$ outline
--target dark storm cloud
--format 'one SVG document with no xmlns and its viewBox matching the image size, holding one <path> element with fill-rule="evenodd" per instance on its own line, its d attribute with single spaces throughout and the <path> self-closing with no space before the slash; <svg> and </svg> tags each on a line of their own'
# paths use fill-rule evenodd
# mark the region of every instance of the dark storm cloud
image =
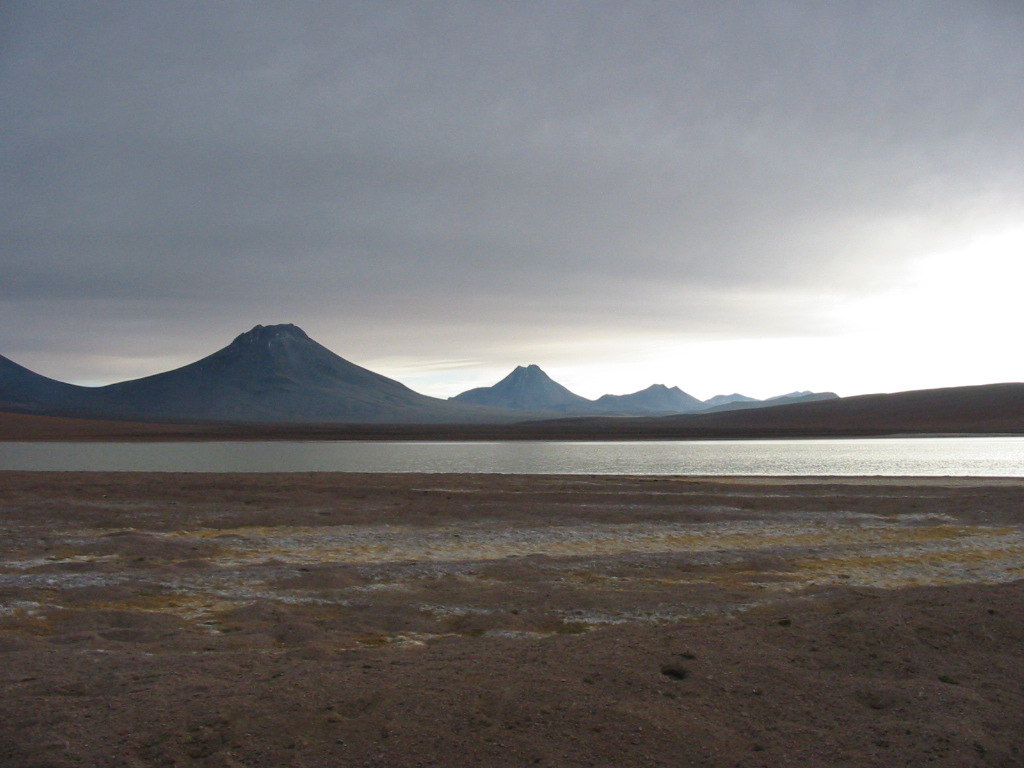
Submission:
<svg viewBox="0 0 1024 768">
<path fill-rule="evenodd" d="M 665 327 L 760 334 L 806 326 L 816 301 L 793 309 L 797 294 L 853 294 L 899 276 L 906 240 L 941 242 L 963 217 L 991 215 L 992 200 L 1016 207 L 1024 197 L 1020 180 L 1024 14 L 1016 3 L 984 2 L 751 3 L 747 2 L 301 3 L 6 3 L 0 64 L 3 264 L 1 285 L 5 350 L 24 349 L 22 326 L 118 325 L 138 311 L 189 327 L 281 320 L 366 327 L 460 328 L 468 337 L 514 326 L 517 333 Z"/>
</svg>

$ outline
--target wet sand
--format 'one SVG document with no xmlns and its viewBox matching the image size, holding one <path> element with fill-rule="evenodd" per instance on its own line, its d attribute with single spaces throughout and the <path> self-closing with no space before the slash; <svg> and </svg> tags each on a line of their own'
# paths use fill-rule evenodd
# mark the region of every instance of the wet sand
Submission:
<svg viewBox="0 0 1024 768">
<path fill-rule="evenodd" d="M 1024 766 L 1024 480 L 599 477 L 456 475 L 61 473 L 2 472 L 0 481 L 0 766 L 767 766 Z"/>
</svg>

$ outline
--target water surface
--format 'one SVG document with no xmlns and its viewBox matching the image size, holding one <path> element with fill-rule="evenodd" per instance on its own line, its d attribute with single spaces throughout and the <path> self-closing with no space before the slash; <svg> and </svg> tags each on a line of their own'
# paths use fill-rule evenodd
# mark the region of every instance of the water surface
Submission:
<svg viewBox="0 0 1024 768">
<path fill-rule="evenodd" d="M 920 438 L 594 442 L 541 441 L 477 442 L 397 442 L 377 441 L 129 443 L 0 442 L 0 469 L 17 470 L 98 471 L 266 472 L 342 471 L 359 472 L 427 472 L 552 474 L 617 474 L 960 476 L 1024 477 L 1024 437 L 940 437 Z"/>
</svg>

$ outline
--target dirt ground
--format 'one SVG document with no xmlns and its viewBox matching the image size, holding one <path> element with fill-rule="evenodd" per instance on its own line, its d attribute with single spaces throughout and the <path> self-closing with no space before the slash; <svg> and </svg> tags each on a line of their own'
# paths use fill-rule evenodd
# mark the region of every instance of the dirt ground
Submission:
<svg viewBox="0 0 1024 768">
<path fill-rule="evenodd" d="M 194 766 L 228 767 L 419 766 L 1024 766 L 1024 480 L 717 478 L 449 475 L 74 473 L 0 473 L 0 766 L 15 768 Z"/>
</svg>

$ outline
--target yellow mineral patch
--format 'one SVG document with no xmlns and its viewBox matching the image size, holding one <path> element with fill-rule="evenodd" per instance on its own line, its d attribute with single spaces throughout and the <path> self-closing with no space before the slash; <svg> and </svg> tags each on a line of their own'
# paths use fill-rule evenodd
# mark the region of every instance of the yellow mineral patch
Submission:
<svg viewBox="0 0 1024 768">
<path fill-rule="evenodd" d="M 0 617 L 0 630 L 12 630 L 26 635 L 38 637 L 49 637 L 55 634 L 56 630 L 51 620 L 44 616 L 36 615 L 35 609 L 17 608 Z"/>
<path fill-rule="evenodd" d="M 841 576 L 847 583 L 883 587 L 896 587 L 921 584 L 943 584 L 1011 581 L 1024 573 L 1024 539 L 1007 528 L 1004 535 L 925 536 L 916 541 L 930 544 L 905 549 L 858 553 L 842 556 L 831 555 L 797 561 L 796 565 L 807 578 L 807 583 L 834 582 Z"/>
<path fill-rule="evenodd" d="M 876 504 L 850 491 L 848 511 L 821 511 L 827 494 L 746 493 L 726 507 L 720 495 L 700 501 L 649 493 L 626 500 L 576 501 L 573 495 L 540 503 L 517 499 L 506 517 L 498 508 L 423 516 L 419 496 L 408 497 L 408 509 L 387 514 L 391 524 L 376 523 L 362 510 L 359 524 L 303 525 L 321 513 L 301 506 L 283 510 L 281 520 L 295 524 L 215 527 L 217 517 L 174 517 L 174 532 L 146 527 L 148 519 L 138 519 L 139 528 L 72 528 L 68 522 L 11 540 L 0 561 L 0 584 L 12 597 L 0 605 L 0 628 L 46 636 L 60 630 L 59 611 L 131 612 L 172 615 L 205 635 L 245 631 L 275 637 L 268 627 L 291 622 L 317 627 L 293 642 L 344 649 L 418 644 L 454 631 L 465 636 L 531 637 L 576 631 L 597 624 L 698 619 L 786 599 L 800 590 L 829 584 L 891 588 L 919 584 L 994 583 L 1024 578 L 1024 538 L 1019 521 L 1019 494 L 995 500 L 990 493 L 969 503 L 932 485 L 928 495 L 916 491 L 920 509 L 899 513 L 900 499 L 886 495 Z M 392 509 L 390 494 L 373 507 Z"/>
<path fill-rule="evenodd" d="M 804 548 L 825 546 L 936 542 L 977 535 L 980 529 L 994 536 L 1013 533 L 1012 527 L 979 529 L 949 524 L 904 526 L 882 521 L 868 525 L 857 526 L 748 523 L 731 525 L 725 530 L 713 524 L 691 525 L 588 525 L 527 528 L 490 532 L 454 526 L 429 530 L 392 526 L 289 527 L 245 527 L 229 529 L 201 529 L 171 534 L 179 538 L 219 538 L 223 549 L 215 558 L 219 565 L 240 565 L 274 560 L 305 564 L 338 562 L 357 563 L 409 561 L 436 561 L 489 560 L 531 555 L 564 556 L 594 556 L 633 553 L 653 553 L 743 550 L 761 550 L 767 547 Z"/>
</svg>

